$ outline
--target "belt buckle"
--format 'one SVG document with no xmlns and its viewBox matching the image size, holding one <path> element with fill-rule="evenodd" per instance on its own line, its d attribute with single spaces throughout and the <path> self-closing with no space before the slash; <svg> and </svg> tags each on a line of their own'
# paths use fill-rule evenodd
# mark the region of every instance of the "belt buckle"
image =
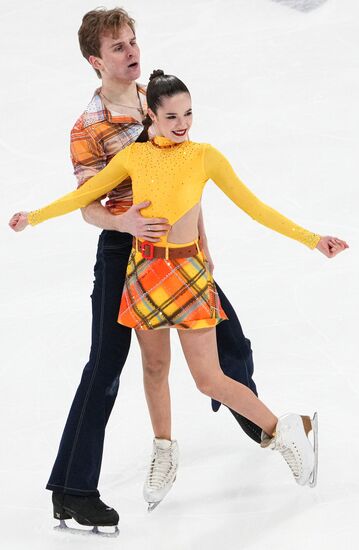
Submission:
<svg viewBox="0 0 359 550">
<path fill-rule="evenodd" d="M 154 255 L 154 247 L 153 243 L 145 241 L 144 240 L 141 244 L 141 251 L 143 258 L 150 260 L 153 259 Z M 150 249 L 149 255 L 146 255 L 145 247 L 149 247 Z"/>
</svg>

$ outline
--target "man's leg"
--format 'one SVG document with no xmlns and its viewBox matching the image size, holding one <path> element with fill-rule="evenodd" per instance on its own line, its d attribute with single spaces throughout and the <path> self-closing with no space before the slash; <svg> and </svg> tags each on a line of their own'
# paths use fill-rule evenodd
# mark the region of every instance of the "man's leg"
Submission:
<svg viewBox="0 0 359 550">
<path fill-rule="evenodd" d="M 249 388 L 258 396 L 256 386 L 252 378 L 254 369 L 252 354 L 251 343 L 249 339 L 245 338 L 241 325 L 235 312 L 229 301 L 217 283 L 215 283 L 222 306 L 228 318 L 216 326 L 216 330 L 218 353 L 221 367 L 223 372 L 231 378 L 245 385 Z M 232 409 L 229 409 L 246 434 L 259 444 L 261 440 L 261 428 Z M 212 410 L 217 411 L 221 405 L 218 401 L 212 400 Z"/>
<path fill-rule="evenodd" d="M 124 283 L 127 262 L 131 248 L 131 235 L 105 231 L 100 236 L 94 273 L 95 277 L 92 299 L 92 342 L 89 360 L 85 368 L 69 414 L 53 469 L 46 488 L 53 491 L 70 495 L 85 496 L 100 496 L 97 488 L 100 472 L 104 442 L 105 428 L 118 391 L 120 375 L 129 351 L 132 330 L 116 322 Z"/>
</svg>

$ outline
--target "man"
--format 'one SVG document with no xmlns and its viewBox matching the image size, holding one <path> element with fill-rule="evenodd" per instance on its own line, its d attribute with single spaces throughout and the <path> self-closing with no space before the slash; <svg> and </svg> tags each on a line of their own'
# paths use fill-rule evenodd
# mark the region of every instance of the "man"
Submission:
<svg viewBox="0 0 359 550">
<path fill-rule="evenodd" d="M 47 487 L 53 493 L 54 515 L 61 520 L 70 517 L 85 525 L 118 525 L 118 515 L 116 511 L 102 503 L 97 489 L 101 465 L 105 428 L 118 391 L 120 375 L 129 351 L 132 330 L 116 322 L 133 235 L 154 243 L 170 229 L 166 219 L 144 218 L 139 211 L 150 203 L 132 205 L 131 181 L 109 193 L 105 207 L 98 200 L 81 210 L 85 221 L 102 229 L 99 239 L 96 262 L 94 269 L 95 279 L 92 297 L 92 342 L 89 360 L 85 368 L 67 420 L 57 456 Z M 124 10 L 118 8 L 110 10 L 100 8 L 85 14 L 79 32 L 79 40 L 82 53 L 102 80 L 101 88 L 96 91 L 88 107 L 77 121 L 71 133 L 71 153 L 76 177 L 80 185 L 103 168 L 117 152 L 139 138 L 143 129 L 141 122 L 146 113 L 145 90 L 135 82 L 140 77 L 140 53 L 136 40 L 133 21 Z M 171 418 L 168 377 L 162 378 L 158 376 L 163 359 L 159 353 L 158 364 L 149 364 L 143 356 L 145 393 L 155 434 L 152 466 L 144 489 L 147 500 L 156 499 L 151 492 L 151 482 L 158 455 L 172 457 L 177 454 L 176 442 L 171 440 Z M 253 367 L 250 341 L 244 337 L 241 326 L 231 305 L 216 282 L 222 306 L 229 319 L 217 326 L 218 349 L 221 367 L 227 375 L 245 384 L 256 394 L 256 387 L 252 379 Z M 256 443 L 261 441 L 261 429 L 232 410 L 231 412 L 243 429 Z M 202 215 L 198 227 L 201 242 L 212 269 L 213 265 L 208 247 Z M 171 475 L 171 483 L 166 485 L 160 497 L 168 490 L 175 477 L 175 470 Z M 221 403 L 212 402 L 213 411 L 217 411 Z"/>
</svg>

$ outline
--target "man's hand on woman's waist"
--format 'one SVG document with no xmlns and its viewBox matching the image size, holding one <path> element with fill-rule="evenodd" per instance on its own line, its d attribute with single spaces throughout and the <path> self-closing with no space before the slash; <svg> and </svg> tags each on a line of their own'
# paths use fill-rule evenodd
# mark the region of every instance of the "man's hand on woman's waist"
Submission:
<svg viewBox="0 0 359 550">
<path fill-rule="evenodd" d="M 160 236 L 166 235 L 166 234 L 171 228 L 166 218 L 145 218 L 140 212 L 140 210 L 147 207 L 151 204 L 150 201 L 146 201 L 132 205 L 123 215 L 118 216 L 118 220 L 114 219 L 114 229 L 122 232 L 126 232 L 136 237 L 152 242 L 156 242 L 160 241 Z"/>
<path fill-rule="evenodd" d="M 166 218 L 145 218 L 140 212 L 140 210 L 149 206 L 150 201 L 146 201 L 133 205 L 124 213 L 116 215 L 112 213 L 98 201 L 95 202 L 82 209 L 83 216 L 86 222 L 104 229 L 117 231 L 130 234 L 136 237 L 152 242 L 158 242 L 161 236 L 165 235 L 171 228 Z"/>
</svg>

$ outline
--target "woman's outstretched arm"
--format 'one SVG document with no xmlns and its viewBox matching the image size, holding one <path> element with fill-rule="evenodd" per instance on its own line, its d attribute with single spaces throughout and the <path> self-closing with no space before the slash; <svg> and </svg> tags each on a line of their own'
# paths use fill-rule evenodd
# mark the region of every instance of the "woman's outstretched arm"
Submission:
<svg viewBox="0 0 359 550">
<path fill-rule="evenodd" d="M 316 247 L 321 238 L 319 234 L 314 233 L 300 226 L 263 202 L 240 180 L 227 159 L 217 149 L 210 145 L 206 145 L 204 153 L 204 168 L 207 177 L 213 180 L 216 185 L 239 207 L 255 220 L 267 227 L 286 236 L 296 240 L 306 245 L 313 250 Z"/>
<path fill-rule="evenodd" d="M 89 179 L 81 186 L 75 190 L 63 196 L 44 207 L 40 209 L 32 211 L 27 214 L 27 220 L 29 224 L 36 225 L 48 219 L 66 214 L 75 210 L 86 206 L 109 191 L 117 186 L 129 176 L 127 165 L 131 147 L 130 146 L 116 154 L 106 167 L 93 177 Z"/>
</svg>

